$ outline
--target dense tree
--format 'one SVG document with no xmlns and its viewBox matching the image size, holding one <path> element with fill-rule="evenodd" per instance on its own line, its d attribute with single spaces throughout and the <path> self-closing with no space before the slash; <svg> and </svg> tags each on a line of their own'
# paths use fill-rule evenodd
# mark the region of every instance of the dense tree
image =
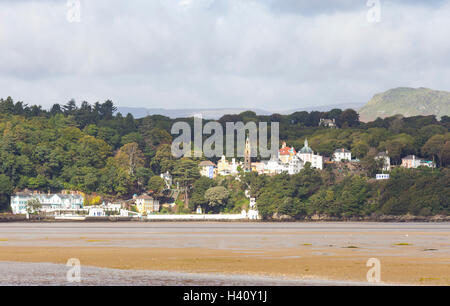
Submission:
<svg viewBox="0 0 450 306">
<path fill-rule="evenodd" d="M 197 179 L 193 185 L 193 190 L 191 198 L 189 202 L 189 207 L 191 210 L 195 210 L 199 205 L 201 207 L 203 211 L 206 211 L 208 203 L 208 201 L 205 197 L 205 194 L 208 189 L 216 186 L 216 182 L 213 180 L 209 178 L 203 176 L 198 179 L 198 181 Z"/>
<path fill-rule="evenodd" d="M 185 200 L 185 208 L 188 208 L 189 202 L 189 197 L 193 183 L 200 177 L 199 170 L 197 162 L 187 158 L 182 158 L 177 162 L 175 167 L 173 171 L 173 175 L 175 179 L 175 182 L 179 183 L 180 187 L 183 187 L 185 194 L 184 196 Z"/>
<path fill-rule="evenodd" d="M 163 179 L 159 176 L 152 176 L 149 181 L 148 184 L 148 189 L 152 192 L 156 194 L 160 194 L 166 187 L 164 179 Z"/>
<path fill-rule="evenodd" d="M 208 205 L 209 209 L 217 211 L 221 207 L 225 206 L 227 201 L 229 197 L 230 196 L 228 191 L 225 187 L 221 186 L 215 186 L 217 187 L 212 187 L 208 189 L 205 193 L 205 198 L 208 203 Z"/>
<path fill-rule="evenodd" d="M 448 214 L 448 168 L 450 161 L 449 119 L 446 115 L 439 121 L 433 116 L 419 116 L 406 118 L 395 116 L 361 124 L 355 111 L 334 109 L 328 112 L 298 112 L 288 115 L 259 116 L 250 111 L 235 115 L 226 115 L 221 118 L 220 123 L 241 121 L 267 122 L 280 121 L 280 137 L 299 150 L 306 137 L 314 151 L 330 157 L 335 149 L 343 147 L 351 150 L 354 156 L 360 159 L 363 172 L 353 176 L 338 172 L 331 166 L 322 171 L 316 171 L 307 165 L 299 174 L 291 176 L 282 174 L 271 177 L 254 173 L 241 173 L 239 179 L 220 177 L 216 179 L 200 178 L 196 159 L 175 159 L 171 153 L 171 125 L 178 120 L 156 115 L 136 120 L 130 113 L 124 117 L 118 113 L 112 101 L 89 103 L 85 100 L 78 106 L 73 99 L 64 105 L 56 104 L 48 111 L 39 106 L 31 106 L 8 97 L 0 100 L 0 206 L 1 210 L 7 209 L 11 192 L 25 188 L 58 191 L 62 189 L 72 189 L 115 197 L 128 198 L 137 193 L 163 186 L 159 174 L 169 171 L 183 190 L 186 203 L 192 211 L 199 205 L 207 209 L 206 191 L 213 187 L 221 186 L 229 192 L 229 200 L 216 208 L 226 212 L 238 212 L 249 204 L 244 192 L 248 189 L 251 196 L 256 197 L 261 214 L 268 219 L 274 216 L 289 216 L 295 218 L 307 218 L 315 214 L 341 217 L 366 216 L 373 213 L 400 214 L 408 213 L 421 215 Z M 392 179 L 386 182 L 374 182 L 368 178 L 378 171 L 379 167 L 373 157 L 376 152 L 387 150 L 393 164 L 399 164 L 404 156 L 410 154 L 422 155 L 437 162 L 441 169 L 417 169 L 410 172 L 398 170 L 392 172 Z M 320 118 L 336 119 L 340 129 L 318 128 Z M 193 126 L 193 118 L 186 118 L 182 120 Z"/>
</svg>

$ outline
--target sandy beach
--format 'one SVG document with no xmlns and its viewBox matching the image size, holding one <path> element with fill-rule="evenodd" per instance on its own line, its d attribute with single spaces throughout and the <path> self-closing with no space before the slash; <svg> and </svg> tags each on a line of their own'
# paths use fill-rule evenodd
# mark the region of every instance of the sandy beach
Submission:
<svg viewBox="0 0 450 306">
<path fill-rule="evenodd" d="M 317 280 L 366 282 L 366 263 L 369 258 L 378 258 L 381 263 L 381 281 L 386 284 L 450 285 L 450 224 L 446 223 L 162 223 L 131 223 L 0 223 L 0 262 L 9 262 L 65 264 L 69 258 L 78 258 L 83 266 L 127 270 L 143 270 L 200 273 L 211 275 L 242 275 L 252 277 L 270 277 L 297 280 Z"/>
</svg>

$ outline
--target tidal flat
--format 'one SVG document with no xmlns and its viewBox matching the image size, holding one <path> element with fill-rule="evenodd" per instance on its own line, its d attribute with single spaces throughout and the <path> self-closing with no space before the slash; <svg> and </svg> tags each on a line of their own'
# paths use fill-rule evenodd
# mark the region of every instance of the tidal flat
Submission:
<svg viewBox="0 0 450 306">
<path fill-rule="evenodd" d="M 156 223 L 123 222 L 117 223 L 0 223 L 0 284 L 8 284 L 20 278 L 21 284 L 62 284 L 60 280 L 68 269 L 65 264 L 69 258 L 78 258 L 85 273 L 85 285 L 106 283 L 132 285 L 179 284 L 189 285 L 214 283 L 219 285 L 260 284 L 276 285 L 291 284 L 366 284 L 367 264 L 368 258 L 378 258 L 381 264 L 381 280 L 383 284 L 450 285 L 450 223 L 362 223 L 358 222 L 288 223 L 176 222 Z M 134 282 L 130 282 L 125 275 L 134 275 Z M 53 275 L 54 283 L 52 277 L 42 278 L 38 275 Z M 108 273 L 118 277 L 105 278 Z M 25 263 L 30 264 L 29 268 L 23 267 Z M 26 271 L 36 271 L 27 275 Z"/>
</svg>

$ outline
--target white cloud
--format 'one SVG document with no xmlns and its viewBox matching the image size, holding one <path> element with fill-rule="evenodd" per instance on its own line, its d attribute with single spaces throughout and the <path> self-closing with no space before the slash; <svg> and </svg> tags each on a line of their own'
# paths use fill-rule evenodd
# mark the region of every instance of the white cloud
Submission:
<svg viewBox="0 0 450 306">
<path fill-rule="evenodd" d="M 367 22 L 365 1 L 347 0 L 339 7 L 322 4 L 316 7 L 303 1 L 297 1 L 290 12 L 286 3 L 269 1 L 235 0 L 176 0 L 142 1 L 97 0 L 82 2 L 81 23 L 69 23 L 66 19 L 65 1 L 0 1 L 0 97 L 10 95 L 31 104 L 37 103 L 47 106 L 57 102 L 63 103 L 71 99 L 96 101 L 111 98 L 120 106 L 134 106 L 176 108 L 197 107 L 256 107 L 274 110 L 349 102 L 365 102 L 376 92 L 399 86 L 423 86 L 450 91 L 450 43 L 448 36 L 450 5 L 448 1 L 431 5 L 413 5 L 403 1 L 397 3 L 382 1 L 382 22 L 373 25 Z"/>
</svg>

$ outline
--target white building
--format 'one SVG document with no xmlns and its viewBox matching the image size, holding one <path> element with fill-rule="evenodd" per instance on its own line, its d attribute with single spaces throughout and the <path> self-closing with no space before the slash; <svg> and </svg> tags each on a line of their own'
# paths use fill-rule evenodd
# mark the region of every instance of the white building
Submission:
<svg viewBox="0 0 450 306">
<path fill-rule="evenodd" d="M 307 139 L 305 139 L 304 146 L 297 154 L 297 155 L 302 161 L 304 165 L 308 162 L 310 163 L 312 168 L 321 169 L 322 171 L 323 167 L 323 156 L 314 154 L 314 151 L 309 147 Z"/>
<path fill-rule="evenodd" d="M 11 199 L 10 203 L 13 214 L 26 214 L 28 201 L 33 200 L 38 200 L 41 205 L 41 211 L 46 212 L 53 212 L 59 210 L 74 210 L 83 209 L 84 197 L 81 193 L 77 192 L 66 192 L 55 194 L 48 194 L 40 193 L 36 191 L 32 192 L 27 190 L 24 191 L 15 193 L 16 194 L 11 195 Z"/>
<path fill-rule="evenodd" d="M 93 206 L 85 206 L 88 210 L 88 215 L 91 216 L 106 216 L 111 214 L 112 213 L 119 215 L 120 214 L 121 215 L 122 208 L 122 204 L 118 204 L 108 203 L 109 204 L 105 204 Z"/>
<path fill-rule="evenodd" d="M 389 158 L 388 153 L 387 151 L 385 152 L 379 152 L 375 158 L 377 160 L 383 160 L 383 171 L 390 171 L 391 169 L 390 156 Z"/>
<path fill-rule="evenodd" d="M 325 119 L 321 118 L 319 123 L 319 127 L 338 128 L 337 127 L 334 117 L 333 119 Z"/>
<path fill-rule="evenodd" d="M 172 184 L 172 178 L 171 174 L 167 171 L 166 173 L 161 173 L 160 176 L 165 182 L 167 190 L 168 189 L 170 189 Z"/>
<path fill-rule="evenodd" d="M 335 161 L 339 162 L 344 160 L 349 161 L 351 161 L 351 151 L 347 150 L 343 148 L 342 148 L 335 150 L 335 151 L 333 155 L 333 161 Z"/>
<path fill-rule="evenodd" d="M 256 203 L 256 199 L 254 198 L 250 198 L 249 211 L 248 209 L 247 215 L 248 219 L 252 220 L 256 220 L 260 219 L 260 216 L 257 207 Z"/>
<path fill-rule="evenodd" d="M 288 175 L 293 175 L 299 173 L 303 168 L 304 164 L 302 160 L 297 156 L 294 155 L 289 161 L 285 162 L 284 162 L 280 159 L 278 157 L 274 156 L 268 161 L 264 161 L 264 174 L 279 174 L 284 172 L 290 174 Z"/>
<path fill-rule="evenodd" d="M 291 175 L 297 174 L 298 173 L 303 169 L 304 165 L 303 161 L 297 156 L 293 156 L 292 158 L 287 165 L 287 173 Z"/>
</svg>

